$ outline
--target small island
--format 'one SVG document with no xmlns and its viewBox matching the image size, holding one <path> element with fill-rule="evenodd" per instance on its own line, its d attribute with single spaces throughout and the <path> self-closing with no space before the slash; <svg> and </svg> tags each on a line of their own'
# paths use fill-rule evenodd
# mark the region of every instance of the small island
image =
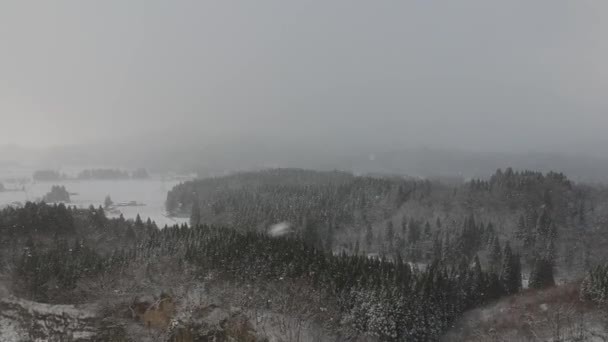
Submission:
<svg viewBox="0 0 608 342">
<path fill-rule="evenodd" d="M 69 203 L 70 201 L 70 195 L 68 191 L 66 190 L 65 186 L 54 185 L 53 187 L 52 185 L 51 191 L 46 194 L 43 198 L 43 201 L 46 202 L 50 203 L 55 202 L 62 202 Z"/>
</svg>

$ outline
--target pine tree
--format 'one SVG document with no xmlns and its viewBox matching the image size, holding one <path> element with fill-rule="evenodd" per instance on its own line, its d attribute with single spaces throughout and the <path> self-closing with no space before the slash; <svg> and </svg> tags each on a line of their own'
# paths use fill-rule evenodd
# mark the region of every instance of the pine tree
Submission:
<svg viewBox="0 0 608 342">
<path fill-rule="evenodd" d="M 105 198 L 104 203 L 104 208 L 106 209 L 110 208 L 113 204 L 113 202 L 110 196 L 108 194 Z"/>
<path fill-rule="evenodd" d="M 431 235 L 431 226 L 428 221 L 425 224 L 424 232 L 425 238 L 425 239 L 430 237 Z"/>
<path fill-rule="evenodd" d="M 538 217 L 536 225 L 536 234 L 538 238 L 536 238 L 541 240 L 545 238 L 550 234 L 552 222 L 548 211 L 546 207 L 543 207 L 541 213 Z"/>
<path fill-rule="evenodd" d="M 192 227 L 196 227 L 200 225 L 201 223 L 201 210 L 198 199 L 198 196 L 195 195 L 195 199 L 193 201 L 191 212 L 190 220 L 190 224 Z"/>
<path fill-rule="evenodd" d="M 332 224 L 329 224 L 327 228 L 327 233 L 325 241 L 325 249 L 329 252 L 331 252 L 333 248 L 334 240 L 334 229 Z"/>
<path fill-rule="evenodd" d="M 144 228 L 144 224 L 139 214 L 137 214 L 135 221 L 135 227 L 140 229 L 143 228 Z"/>
<path fill-rule="evenodd" d="M 453 254 L 452 251 L 451 237 L 449 232 L 447 231 L 446 230 L 445 237 L 443 240 L 441 255 L 442 256 L 442 260 L 450 260 Z"/>
<path fill-rule="evenodd" d="M 553 272 L 553 266 L 552 262 L 543 258 L 538 258 L 534 263 L 533 269 L 530 274 L 529 285 L 530 288 L 539 289 L 555 286 L 555 282 Z"/>
<path fill-rule="evenodd" d="M 475 255 L 473 260 L 472 275 L 472 287 L 471 291 L 474 298 L 474 302 L 477 304 L 482 304 L 486 299 L 487 294 L 486 291 L 486 285 L 483 272 L 481 266 L 478 255 Z"/>
<path fill-rule="evenodd" d="M 496 299 L 504 295 L 504 289 L 500 278 L 497 273 L 491 272 L 487 275 L 486 300 Z"/>
<path fill-rule="evenodd" d="M 365 237 L 366 245 L 368 249 L 370 248 L 373 242 L 374 237 L 372 228 L 371 224 L 368 223 L 366 226 L 366 233 Z"/>
<path fill-rule="evenodd" d="M 319 233 L 316 225 L 312 224 L 310 224 L 308 220 L 304 218 L 303 225 L 303 238 L 304 242 L 310 246 L 316 247 L 317 248 L 322 247 L 319 245 L 321 245 Z"/>
<path fill-rule="evenodd" d="M 530 276 L 529 287 L 539 289 L 553 286 L 555 285 L 554 274 L 554 268 L 556 255 L 555 244 L 556 234 L 553 227 L 548 237 L 548 241 L 543 251 L 537 251 L 537 256 L 534 261 Z"/>
<path fill-rule="evenodd" d="M 519 255 L 514 255 L 512 251 L 509 243 L 507 241 L 503 254 L 503 263 L 501 275 L 501 281 L 506 294 L 511 295 L 516 293 L 520 290 L 522 286 L 521 271 L 521 264 Z"/>
<path fill-rule="evenodd" d="M 519 218 L 517 226 L 516 236 L 519 240 L 524 241 L 528 238 L 528 234 L 529 234 L 525 220 L 525 219 L 522 213 Z"/>
<path fill-rule="evenodd" d="M 408 224 L 409 231 L 408 232 L 408 242 L 411 244 L 418 242 L 420 238 L 420 228 L 418 223 L 411 218 Z"/>
<path fill-rule="evenodd" d="M 394 238 L 395 235 L 394 228 L 392 220 L 389 220 L 386 225 L 386 231 L 385 238 L 387 242 L 389 242 L 391 245 Z"/>
<path fill-rule="evenodd" d="M 502 254 L 502 250 L 498 237 L 494 237 L 494 238 L 490 247 L 489 252 L 489 257 L 488 255 L 489 261 L 489 269 L 497 274 L 502 263 L 503 258 Z"/>
</svg>

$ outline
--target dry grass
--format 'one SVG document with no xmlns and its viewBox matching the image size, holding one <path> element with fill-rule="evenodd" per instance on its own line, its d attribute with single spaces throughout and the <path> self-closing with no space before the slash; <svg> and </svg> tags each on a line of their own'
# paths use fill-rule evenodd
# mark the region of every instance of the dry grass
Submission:
<svg viewBox="0 0 608 342">
<path fill-rule="evenodd" d="M 502 300 L 483 308 L 473 310 L 465 315 L 445 337 L 444 341 L 568 341 L 604 341 L 603 315 L 591 305 L 580 300 L 578 291 L 579 281 L 543 290 L 527 290 L 519 294 Z"/>
</svg>

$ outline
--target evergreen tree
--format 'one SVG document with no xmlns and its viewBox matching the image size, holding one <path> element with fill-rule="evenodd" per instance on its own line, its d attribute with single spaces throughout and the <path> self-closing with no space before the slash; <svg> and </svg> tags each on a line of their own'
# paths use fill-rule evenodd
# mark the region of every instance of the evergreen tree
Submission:
<svg viewBox="0 0 608 342">
<path fill-rule="evenodd" d="M 392 244 L 393 240 L 395 235 L 394 228 L 392 220 L 389 220 L 386 225 L 386 231 L 385 238 L 388 243 L 389 241 L 389 244 Z"/>
<path fill-rule="evenodd" d="M 435 236 L 433 243 L 432 250 L 432 254 L 433 260 L 442 260 L 443 258 L 443 254 L 442 256 L 443 250 L 443 242 L 441 238 L 439 233 L 436 233 Z"/>
<path fill-rule="evenodd" d="M 193 228 L 201 224 L 201 210 L 200 205 L 198 200 L 198 196 L 195 195 L 195 199 L 193 202 L 191 212 L 190 220 L 190 224 Z"/>
<path fill-rule="evenodd" d="M 472 275 L 472 280 L 471 278 L 472 286 L 472 290 L 471 288 L 472 295 L 476 304 L 482 304 L 486 299 L 487 294 L 486 283 L 479 259 L 478 255 L 475 255 L 473 260 Z"/>
<path fill-rule="evenodd" d="M 537 258 L 530 274 L 529 283 L 529 288 L 540 289 L 555 286 L 555 282 L 553 272 L 553 266 L 552 262 L 543 258 Z"/>
<path fill-rule="evenodd" d="M 445 236 L 443 240 L 441 255 L 442 256 L 442 260 L 447 261 L 449 261 L 453 255 L 452 250 L 451 237 L 449 231 L 445 231 Z"/>
<path fill-rule="evenodd" d="M 488 255 L 489 269 L 497 274 L 503 262 L 502 248 L 499 241 L 498 237 L 495 236 L 489 249 L 489 257 Z"/>
<path fill-rule="evenodd" d="M 428 221 L 425 224 L 424 228 L 424 232 L 425 238 L 429 238 L 431 235 L 431 226 Z"/>
<path fill-rule="evenodd" d="M 325 249 L 329 252 L 331 252 L 333 248 L 334 240 L 334 229 L 332 224 L 329 224 L 327 229 L 327 233 L 325 241 Z"/>
<path fill-rule="evenodd" d="M 519 218 L 517 226 L 516 236 L 520 241 L 524 241 L 524 245 L 525 245 L 525 241 L 529 238 L 530 231 L 529 233 L 528 228 L 524 217 L 522 213 Z"/>
<path fill-rule="evenodd" d="M 110 196 L 108 194 L 105 198 L 104 203 L 104 208 L 106 209 L 110 208 L 113 204 L 113 202 Z"/>
<path fill-rule="evenodd" d="M 504 290 L 503 285 L 500 278 L 497 273 L 491 272 L 487 276 L 486 299 L 489 300 L 496 299 L 504 295 Z"/>
<path fill-rule="evenodd" d="M 419 224 L 412 218 L 410 218 L 408 225 L 409 230 L 408 233 L 408 241 L 410 244 L 414 244 L 419 241 L 421 233 Z"/>
<path fill-rule="evenodd" d="M 365 239 L 367 248 L 369 249 L 372 245 L 374 237 L 372 228 L 371 224 L 368 223 L 366 226 L 366 232 Z"/>
<path fill-rule="evenodd" d="M 144 228 L 144 224 L 139 214 L 137 214 L 135 221 L 135 227 L 139 229 L 143 229 Z"/>
<path fill-rule="evenodd" d="M 501 276 L 501 281 L 506 294 L 510 295 L 515 294 L 522 288 L 521 268 L 521 264 L 519 255 L 514 255 L 512 251 L 509 243 L 507 241 L 503 254 L 503 262 Z"/>
<path fill-rule="evenodd" d="M 311 223 L 305 218 L 303 221 L 303 240 L 307 245 L 312 246 L 317 248 L 321 247 L 321 238 L 319 234 L 317 226 Z"/>
<path fill-rule="evenodd" d="M 549 236 L 551 229 L 552 223 L 551 218 L 548 211 L 546 207 L 543 207 L 541 212 L 537 219 L 536 228 L 536 234 L 538 240 L 542 240 Z"/>
</svg>

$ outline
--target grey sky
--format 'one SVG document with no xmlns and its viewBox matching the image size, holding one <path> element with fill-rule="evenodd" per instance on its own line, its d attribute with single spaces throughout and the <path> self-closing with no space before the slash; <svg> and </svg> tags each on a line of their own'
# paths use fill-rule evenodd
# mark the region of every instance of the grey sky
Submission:
<svg viewBox="0 0 608 342">
<path fill-rule="evenodd" d="M 246 136 L 346 144 L 424 145 L 505 150 L 525 149 L 528 145 L 545 150 L 570 144 L 602 142 L 608 123 L 608 20 L 608 1 L 487 1 L 134 1 L 1 1 L 0 5 L 0 142 L 34 146 L 115 140 L 158 134 L 183 139 L 196 135 L 204 143 Z"/>
</svg>

